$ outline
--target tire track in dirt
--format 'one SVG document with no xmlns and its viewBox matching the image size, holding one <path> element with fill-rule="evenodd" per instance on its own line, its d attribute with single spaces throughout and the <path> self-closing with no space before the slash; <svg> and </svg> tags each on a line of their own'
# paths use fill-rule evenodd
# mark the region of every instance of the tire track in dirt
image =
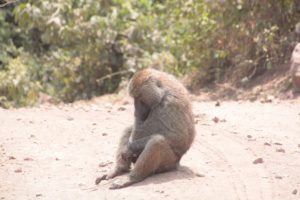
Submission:
<svg viewBox="0 0 300 200">
<path fill-rule="evenodd" d="M 272 135 L 267 137 L 263 136 L 255 137 L 238 134 L 231 134 L 230 131 L 226 131 L 222 136 L 227 138 L 246 148 L 255 158 L 263 158 L 264 162 L 260 165 L 264 173 L 258 174 L 257 173 L 258 177 L 262 177 L 262 180 L 268 181 L 269 186 L 270 184 L 269 192 L 272 200 L 279 199 L 277 200 L 286 199 L 293 199 L 297 197 L 291 195 L 292 191 L 285 191 L 285 193 L 282 193 L 283 188 L 282 187 L 284 184 L 286 189 L 287 188 L 286 184 L 290 184 L 290 187 L 297 187 L 300 182 L 291 181 L 289 178 L 294 176 L 295 169 L 300 169 L 300 163 L 296 164 L 299 157 L 296 151 L 289 153 L 281 153 L 276 151 L 277 148 L 282 146 L 286 147 L 291 148 L 291 145 L 286 146 L 284 145 L 286 142 L 295 144 L 295 141 L 286 140 L 286 138 Z M 294 164 L 287 163 L 287 159 L 291 161 L 295 159 Z M 254 130 L 253 133 L 255 135 L 257 131 Z M 280 141 L 283 143 L 277 142 L 273 141 Z M 291 152 L 291 149 L 286 150 Z M 267 190 L 263 190 L 262 189 L 263 193 Z"/>
<path fill-rule="evenodd" d="M 252 162 L 256 156 L 245 144 L 237 142 L 236 140 L 229 137 L 224 133 L 210 137 L 200 138 L 194 143 L 196 143 L 194 148 L 196 148 L 201 151 L 205 151 L 206 157 L 212 157 L 213 161 L 217 162 L 221 160 L 222 162 L 221 166 L 212 166 L 211 168 L 216 170 L 220 170 L 220 168 L 224 168 L 228 172 L 227 178 L 229 179 L 226 181 L 230 183 L 235 195 L 235 199 L 244 199 L 248 200 L 253 199 L 259 199 L 264 200 L 273 199 L 273 196 L 271 188 L 271 184 L 268 179 L 263 178 L 269 178 L 270 176 L 264 165 L 265 164 L 257 165 L 252 164 Z M 222 146 L 225 142 L 226 146 Z"/>
<path fill-rule="evenodd" d="M 211 103 L 203 103 L 194 105 L 196 113 L 202 113 L 198 119 L 199 125 L 198 130 L 205 130 L 206 134 L 201 135 L 199 141 L 204 146 L 201 142 L 210 144 L 212 149 L 221 153 L 246 184 L 246 193 L 251 200 L 255 196 L 259 199 L 279 199 L 297 199 L 297 190 L 300 184 L 300 179 L 296 178 L 299 173 L 297 166 L 299 166 L 299 151 L 296 146 L 300 143 L 299 131 L 300 113 L 299 114 L 300 104 L 287 104 L 283 101 L 282 104 L 271 104 L 249 103 L 242 104 L 236 103 L 229 103 L 225 102 L 220 108 Z M 261 164 L 255 165 L 251 162 L 260 157 L 265 161 Z M 212 122 L 215 117 L 225 123 Z M 249 163 L 243 167 L 241 166 L 242 162 Z M 278 149 L 283 149 L 283 152 L 279 152 Z M 240 155 L 235 155 L 237 151 Z M 218 165 L 214 168 L 218 169 Z"/>
<path fill-rule="evenodd" d="M 225 168 L 226 171 L 230 171 L 232 175 L 234 173 L 233 169 L 230 166 L 230 165 L 224 156 L 220 155 L 220 152 L 219 152 L 211 147 L 212 146 L 205 141 L 203 140 L 200 142 L 196 141 L 195 144 L 196 142 L 194 149 L 196 149 L 199 151 L 200 151 L 206 156 L 213 159 L 211 160 L 214 161 L 220 160 L 222 161 L 224 166 L 218 166 L 223 168 L 225 166 L 226 170 Z M 241 199 L 239 194 L 238 193 L 237 184 L 236 186 L 236 181 L 234 181 L 232 176 L 226 175 L 227 178 L 234 192 L 235 199 L 241 200 L 239 199 Z M 207 162 L 208 165 L 211 162 Z M 221 169 L 220 169 L 221 171 L 223 170 Z M 216 167 L 211 167 L 214 168 Z M 214 190 L 216 190 L 215 188 Z"/>
<path fill-rule="evenodd" d="M 263 169 L 260 170 L 261 174 L 259 174 L 258 172 L 257 177 L 265 178 L 263 179 L 269 180 L 268 183 L 270 187 L 269 196 L 271 196 L 271 199 L 274 199 L 274 195 L 275 197 L 273 190 L 275 182 L 273 176 L 268 167 L 267 163 L 264 162 L 261 166 Z M 246 143 L 244 138 L 236 137 L 231 136 L 227 134 L 224 135 L 224 136 L 234 141 L 242 146 L 246 147 L 246 148 L 254 157 L 255 158 L 259 158 L 262 153 L 262 152 L 255 151 L 248 142 L 247 140 Z M 263 195 L 263 192 L 265 191 L 260 190 L 261 192 L 262 199 L 265 199 Z M 262 143 L 258 145 L 263 145 Z M 267 197 L 266 199 L 268 199 Z"/>
</svg>

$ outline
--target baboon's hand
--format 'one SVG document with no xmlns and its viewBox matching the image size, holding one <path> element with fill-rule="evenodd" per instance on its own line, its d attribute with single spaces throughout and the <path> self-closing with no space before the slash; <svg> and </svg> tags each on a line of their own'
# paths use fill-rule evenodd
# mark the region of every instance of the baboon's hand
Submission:
<svg viewBox="0 0 300 200">
<path fill-rule="evenodd" d="M 135 161 L 137 157 L 134 152 L 127 148 L 126 150 L 122 151 L 121 155 L 122 159 L 128 162 L 135 162 Z"/>
<path fill-rule="evenodd" d="M 108 188 L 111 189 L 120 189 L 128 186 L 134 183 L 134 181 L 133 181 L 127 176 L 125 177 L 123 177 L 119 178 L 113 182 L 113 184 Z"/>
<path fill-rule="evenodd" d="M 97 185 L 103 180 L 108 180 L 113 178 L 121 174 L 124 170 L 123 171 L 119 168 L 116 168 L 112 170 L 107 174 L 105 174 L 97 178 L 96 177 L 95 184 Z"/>
<path fill-rule="evenodd" d="M 95 183 L 97 186 L 102 180 L 106 180 L 107 176 L 108 175 L 103 175 L 100 177 L 96 178 Z"/>
</svg>

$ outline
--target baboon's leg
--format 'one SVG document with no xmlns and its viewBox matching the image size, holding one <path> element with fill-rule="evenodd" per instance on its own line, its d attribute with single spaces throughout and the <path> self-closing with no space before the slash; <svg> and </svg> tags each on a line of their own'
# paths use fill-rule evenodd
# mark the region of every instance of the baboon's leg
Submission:
<svg viewBox="0 0 300 200">
<path fill-rule="evenodd" d="M 179 160 L 177 156 L 174 153 L 172 149 L 164 136 L 160 135 L 153 135 L 151 139 L 149 140 L 137 161 L 137 162 L 133 170 L 130 174 L 130 176 L 137 177 L 139 177 L 143 179 L 150 175 L 151 174 L 159 172 L 166 171 L 176 168 Z"/>
<path fill-rule="evenodd" d="M 129 171 L 131 164 L 131 162 L 132 161 L 123 159 L 123 155 L 128 151 L 128 144 L 129 140 L 132 130 L 133 127 L 132 126 L 125 129 L 125 130 L 122 136 L 121 136 L 117 152 L 116 157 L 116 163 L 114 169 L 109 172 L 109 173 L 97 178 L 95 183 L 98 184 L 99 184 L 101 180 L 107 180 L 115 177 Z"/>
<path fill-rule="evenodd" d="M 123 154 L 128 151 L 128 145 L 130 136 L 132 131 L 132 127 L 128 127 L 124 132 L 120 140 L 116 156 L 116 165 L 114 170 L 110 174 L 110 178 L 112 178 L 121 174 L 125 172 L 128 172 L 130 168 L 131 162 L 123 159 L 122 154 Z"/>
<path fill-rule="evenodd" d="M 144 149 L 138 158 L 134 168 L 126 178 L 122 179 L 118 182 L 114 183 L 109 189 L 116 189 L 125 187 L 140 181 L 144 179 L 148 176 L 154 173 L 162 172 L 171 170 L 176 168 L 179 160 L 164 137 L 160 135 L 153 135 L 146 145 Z"/>
</svg>

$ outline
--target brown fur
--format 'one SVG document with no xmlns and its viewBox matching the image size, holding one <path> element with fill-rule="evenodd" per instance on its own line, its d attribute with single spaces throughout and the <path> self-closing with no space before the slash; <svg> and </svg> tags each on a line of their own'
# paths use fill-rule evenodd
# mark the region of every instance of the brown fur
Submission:
<svg viewBox="0 0 300 200">
<path fill-rule="evenodd" d="M 152 174 L 172 170 L 176 168 L 181 158 L 190 147 L 195 135 L 195 130 L 191 104 L 189 98 L 188 93 L 184 86 L 171 75 L 152 69 L 144 69 L 134 75 L 129 84 L 129 94 L 134 98 L 135 106 L 135 121 L 133 126 L 126 129 L 121 138 L 116 158 L 116 167 L 108 174 L 97 179 L 96 184 L 105 179 L 109 179 L 119 175 L 130 170 L 131 163 L 135 163 L 134 167 L 130 172 L 128 176 L 113 184 L 110 188 L 115 189 L 124 187 L 140 181 Z"/>
<path fill-rule="evenodd" d="M 296 92 L 300 92 L 300 43 L 298 43 L 295 47 L 292 54 L 291 61 L 291 66 L 290 70 L 293 86 L 293 91 Z"/>
</svg>

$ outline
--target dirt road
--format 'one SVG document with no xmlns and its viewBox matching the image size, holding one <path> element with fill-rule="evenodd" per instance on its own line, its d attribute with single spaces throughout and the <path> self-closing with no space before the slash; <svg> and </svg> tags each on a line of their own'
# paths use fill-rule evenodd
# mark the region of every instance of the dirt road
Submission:
<svg viewBox="0 0 300 200">
<path fill-rule="evenodd" d="M 60 106 L 45 106 L 38 108 L 31 108 L 11 110 L 0 109 L 0 199 L 11 200 L 38 199 L 126 199 L 158 199 L 219 200 L 223 199 L 232 200 L 300 200 L 300 103 L 283 101 L 265 104 L 245 102 L 221 102 L 221 106 L 215 106 L 215 102 L 194 102 L 194 111 L 196 118 L 197 136 L 191 149 L 182 159 L 180 168 L 176 171 L 166 173 L 153 176 L 138 184 L 119 190 L 108 190 L 111 181 L 101 182 L 99 186 L 94 186 L 95 179 L 113 167 L 114 153 L 117 146 L 117 139 L 124 128 L 132 123 L 133 108 L 130 104 L 124 105 L 118 104 L 114 105 L 98 102 L 82 103 Z"/>
</svg>

